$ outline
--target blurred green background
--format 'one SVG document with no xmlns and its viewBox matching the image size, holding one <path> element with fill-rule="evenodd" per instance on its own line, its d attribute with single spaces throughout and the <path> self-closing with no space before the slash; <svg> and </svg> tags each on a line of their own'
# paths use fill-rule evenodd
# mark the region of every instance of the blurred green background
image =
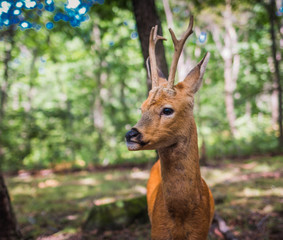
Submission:
<svg viewBox="0 0 283 240">
<path fill-rule="evenodd" d="M 0 127 L 1 166 L 4 171 L 16 171 L 20 169 L 37 169 L 54 167 L 59 163 L 68 163 L 71 167 L 80 168 L 96 165 L 104 165 L 128 162 L 141 162 L 156 158 L 154 152 L 128 152 L 124 142 L 124 136 L 127 131 L 140 117 L 139 107 L 147 97 L 146 76 L 131 1 L 106 1 L 103 5 L 95 4 L 89 11 L 90 19 L 75 28 L 64 22 L 57 22 L 50 31 L 44 27 L 37 31 L 33 29 L 21 31 L 19 27 L 9 34 L 3 28 L 1 32 L 0 50 L 2 57 L 0 64 L 0 83 L 2 90 L 1 112 Z M 270 14 L 275 16 L 274 24 L 276 55 L 282 76 L 282 14 L 277 8 L 269 14 L 268 1 L 243 1 L 239 2 L 233 1 L 228 11 L 226 1 L 171 1 L 170 6 L 175 32 L 180 35 L 188 23 L 190 14 L 195 15 L 195 32 L 185 44 L 183 71 L 188 72 L 193 65 L 199 61 L 206 51 L 211 51 L 211 58 L 206 72 L 202 89 L 196 97 L 195 116 L 198 127 L 200 146 L 205 147 L 205 157 L 210 158 L 241 157 L 283 151 L 278 146 L 279 130 L 278 119 L 279 115 L 278 88 L 275 81 L 276 75 L 272 49 Z M 167 28 L 170 23 L 166 17 L 162 1 L 156 1 L 156 6 L 162 23 L 164 35 L 168 39 L 165 43 L 167 63 L 171 62 L 173 47 Z M 53 13 L 45 12 L 35 20 L 43 25 L 53 18 Z M 225 105 L 225 99 L 229 97 L 233 100 L 233 109 L 228 110 L 232 105 Z M 230 67 L 232 79 L 227 84 L 227 76 Z"/>
<path fill-rule="evenodd" d="M 75 28 L 68 22 L 54 20 L 54 12 L 42 11 L 40 16 L 33 10 L 24 9 L 22 15 L 28 20 L 43 27 L 27 29 L 14 25 L 0 28 L 0 169 L 5 175 L 20 228 L 28 240 L 44 234 L 49 235 L 59 232 L 76 234 L 88 211 L 97 201 L 104 203 L 104 198 L 114 200 L 145 195 L 145 186 L 148 175 L 148 168 L 156 159 L 156 151 L 129 152 L 124 141 L 125 134 L 139 119 L 141 115 L 139 108 L 148 95 L 147 78 L 140 40 L 141 35 L 137 26 L 134 4 L 141 1 L 135 0 L 99 1 L 88 10 L 88 19 Z M 166 61 L 170 67 L 174 49 L 167 27 L 172 27 L 179 37 L 188 25 L 190 15 L 194 15 L 194 32 L 186 43 L 177 71 L 176 82 L 181 80 L 208 50 L 211 54 L 201 90 L 196 94 L 194 112 L 198 130 L 200 156 L 203 176 L 206 178 L 216 200 L 216 210 L 228 220 L 228 224 L 233 227 L 233 233 L 241 239 L 278 239 L 282 234 L 282 166 L 283 160 L 282 103 L 283 3 L 279 0 L 244 1 L 214 0 L 203 1 L 197 0 L 146 0 L 154 4 L 165 36 L 168 40 L 164 42 Z M 134 234 L 131 239 L 149 239 L 149 224 L 133 227 Z M 123 239 L 126 234 L 106 233 L 106 239 Z M 57 7 L 63 11 L 65 0 L 56 1 Z M 138 167 L 130 170 L 119 167 L 129 165 Z M 54 22 L 54 27 L 46 27 L 48 22 Z M 267 229 L 256 227 L 259 223 Z M 53 172 L 65 173 L 57 175 Z"/>
</svg>

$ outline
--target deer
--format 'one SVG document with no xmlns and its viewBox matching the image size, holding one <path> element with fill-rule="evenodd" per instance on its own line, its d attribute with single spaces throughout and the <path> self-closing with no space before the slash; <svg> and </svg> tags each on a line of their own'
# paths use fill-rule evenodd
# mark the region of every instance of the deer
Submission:
<svg viewBox="0 0 283 240">
<path fill-rule="evenodd" d="M 132 129 L 127 132 L 125 137 L 128 150 L 132 151 L 145 150 L 157 150 L 159 159 L 152 167 L 147 185 L 147 197 L 148 213 L 151 225 L 151 239 L 156 240 L 198 240 L 207 239 L 210 226 L 214 213 L 214 202 L 212 194 L 206 183 L 201 177 L 199 161 L 197 130 L 193 114 L 194 100 L 194 96 L 201 86 L 204 73 L 210 56 L 208 51 L 203 58 L 187 75 L 184 80 L 175 85 L 174 84 L 176 69 L 181 52 L 187 39 L 193 32 L 193 18 L 191 15 L 189 25 L 179 41 L 171 28 L 169 29 L 174 46 L 174 52 L 169 74 L 168 82 L 157 66 L 156 60 L 155 49 L 156 43 L 160 40 L 166 40 L 164 37 L 157 35 L 157 25 L 151 29 L 149 40 L 149 57 L 147 61 L 147 70 L 152 82 L 152 88 L 149 93 L 148 97 L 143 103 L 141 107 L 142 117 Z"/>
</svg>

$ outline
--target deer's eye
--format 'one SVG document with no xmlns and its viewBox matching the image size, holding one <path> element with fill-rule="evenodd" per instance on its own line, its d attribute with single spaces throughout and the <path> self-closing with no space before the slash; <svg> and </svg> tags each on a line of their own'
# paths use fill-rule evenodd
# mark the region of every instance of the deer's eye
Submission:
<svg viewBox="0 0 283 240">
<path fill-rule="evenodd" d="M 173 114 L 174 110 L 170 108 L 165 108 L 162 110 L 162 114 L 166 115 L 170 115 Z"/>
</svg>

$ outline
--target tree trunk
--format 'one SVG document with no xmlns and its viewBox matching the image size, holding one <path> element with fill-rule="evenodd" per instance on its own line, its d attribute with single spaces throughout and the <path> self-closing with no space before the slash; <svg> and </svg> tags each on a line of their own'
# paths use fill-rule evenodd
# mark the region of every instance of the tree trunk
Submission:
<svg viewBox="0 0 283 240">
<path fill-rule="evenodd" d="M 121 102 L 124 115 L 124 119 L 130 119 L 129 110 L 129 109 L 126 102 L 126 96 L 125 92 L 126 86 L 126 80 L 123 78 L 121 78 L 120 93 L 120 102 Z"/>
<path fill-rule="evenodd" d="M 11 28 L 10 28 L 5 32 L 3 34 L 5 43 L 4 61 L 3 60 L 4 66 L 4 68 L 3 81 L 0 87 L 0 122 L 1 124 L 4 116 L 4 115 L 7 98 L 7 92 L 9 84 L 9 63 L 11 60 L 11 53 L 13 48 L 14 42 L 13 38 L 14 34 L 14 30 Z"/>
<path fill-rule="evenodd" d="M 223 12 L 223 16 L 224 30 L 223 39 L 224 45 L 220 39 L 221 32 L 217 24 L 212 23 L 208 23 L 210 26 L 212 35 L 215 42 L 216 46 L 222 57 L 224 61 L 224 70 L 225 92 L 225 97 L 226 113 L 228 121 L 231 134 L 234 136 L 237 134 L 237 129 L 235 124 L 236 118 L 235 110 L 234 105 L 234 99 L 233 95 L 236 88 L 236 81 L 237 81 L 240 64 L 240 57 L 237 51 L 237 34 L 233 25 L 232 20 L 233 16 L 232 13 L 231 0 L 226 0 L 225 11 Z"/>
<path fill-rule="evenodd" d="M 4 66 L 3 81 L 0 86 L 0 170 L 2 165 L 4 161 L 4 152 L 1 139 L 2 135 L 2 129 L 3 119 L 5 115 L 5 111 L 8 94 L 7 92 L 9 87 L 9 64 L 11 60 L 11 53 L 13 48 L 14 42 L 13 35 L 14 37 L 14 30 L 11 26 L 7 31 L 3 32 L 3 36 L 5 43 L 4 54 L 4 58 L 3 62 Z"/>
<path fill-rule="evenodd" d="M 2 165 L 4 161 L 4 152 L 2 148 L 2 143 L 0 138 L 0 235 L 1 240 L 8 240 L 21 239 L 21 234 L 17 225 L 16 219 L 12 208 L 9 195 L 4 179 L 1 169 L 2 169 Z M 9 63 L 11 60 L 11 54 L 13 47 L 14 43 L 13 39 L 14 31 L 11 26 L 7 31 L 3 33 L 5 43 L 4 64 L 4 68 L 3 81 L 0 87 L 0 136 L 1 138 L 1 124 L 3 124 L 3 119 L 5 115 L 5 110 L 7 99 L 7 93 L 9 85 Z"/>
<path fill-rule="evenodd" d="M 230 130 L 233 136 L 235 136 L 236 132 L 236 128 L 235 124 L 236 118 L 234 106 L 234 100 L 233 96 L 234 90 L 234 85 L 232 77 L 232 59 L 230 58 L 224 58 L 224 67 L 225 91 L 225 98 L 226 112 L 229 124 Z"/>
<path fill-rule="evenodd" d="M 269 11 L 268 10 L 269 15 L 270 25 L 270 35 L 272 43 L 271 45 L 272 55 L 274 66 L 273 87 L 273 93 L 272 95 L 278 96 L 278 120 L 279 132 L 278 143 L 279 149 L 283 149 L 283 136 L 282 115 L 282 88 L 280 80 L 280 70 L 279 64 L 280 66 L 280 61 L 278 57 L 277 56 L 277 49 L 276 38 L 275 27 L 276 21 L 275 17 L 276 7 L 275 0 L 270 0 Z"/>
<path fill-rule="evenodd" d="M 35 122 L 35 120 L 33 116 L 33 106 L 34 86 L 34 82 L 37 76 L 36 61 L 38 56 L 38 52 L 36 48 L 32 50 L 32 58 L 30 68 L 29 85 L 29 89 L 27 93 L 27 96 L 28 100 L 24 107 L 25 111 L 25 120 L 26 132 L 28 133 L 26 136 L 25 144 L 25 148 L 22 155 L 22 159 L 23 159 L 30 154 L 32 150 L 31 147 L 31 142 L 33 133 L 33 129 Z"/>
<path fill-rule="evenodd" d="M 62 108 L 64 108 L 66 112 L 66 117 L 65 117 L 61 119 L 63 128 L 64 128 L 66 133 L 65 144 L 67 150 L 66 153 L 70 157 L 72 161 L 75 161 L 76 156 L 75 152 L 74 141 L 74 127 L 73 129 L 74 121 L 74 117 L 72 111 L 72 100 L 69 98 L 67 89 L 64 84 L 64 80 L 62 80 L 59 76 L 59 72 L 56 72 L 56 78 L 57 82 L 60 87 L 60 91 L 62 96 L 60 99 L 61 99 L 61 104 Z"/>
<path fill-rule="evenodd" d="M 157 13 L 154 0 L 132 0 L 133 8 L 136 20 L 138 32 L 142 50 L 142 52 L 144 59 L 144 66 L 146 66 L 146 61 L 149 55 L 148 53 L 149 41 L 149 37 L 150 31 L 153 26 L 158 25 L 158 35 L 162 35 L 161 23 Z M 168 68 L 166 60 L 165 55 L 164 47 L 162 41 L 159 41 L 156 46 L 156 54 L 157 64 L 162 72 L 167 79 L 168 77 Z M 148 92 L 151 88 L 151 80 L 147 78 L 147 82 Z"/>
<path fill-rule="evenodd" d="M 0 170 L 0 223 L 0 236 L 1 240 L 11 240 L 22 239 L 20 231 L 18 227 L 14 213 L 11 204 L 9 195 L 4 179 L 2 172 Z"/>
<path fill-rule="evenodd" d="M 95 60 L 94 64 L 97 64 L 98 60 L 99 70 L 95 75 L 94 80 L 96 81 L 97 85 L 96 89 L 94 89 L 93 94 L 93 101 L 92 113 L 93 125 L 95 130 L 98 134 L 98 139 L 95 147 L 96 149 L 96 155 L 94 161 L 99 161 L 99 154 L 104 144 L 103 132 L 104 126 L 104 116 L 103 103 L 102 92 L 103 86 L 107 80 L 108 74 L 105 69 L 106 69 L 107 64 L 104 59 L 102 45 L 102 37 L 101 32 L 98 25 L 95 23 L 93 27 L 92 38 L 93 42 L 93 48 L 97 54 L 97 58 Z M 103 164 L 107 164 L 105 161 Z"/>
<path fill-rule="evenodd" d="M 239 69 L 239 56 L 237 53 L 235 48 L 237 44 L 237 35 L 232 22 L 233 15 L 232 14 L 231 0 L 226 0 L 225 10 L 223 14 L 224 18 L 225 35 L 224 36 L 224 48 L 222 52 L 222 56 L 224 60 L 224 64 L 225 70 L 224 68 L 225 88 L 225 97 L 226 111 L 232 137 L 237 134 L 237 130 L 235 125 L 236 117 L 234 106 L 234 99 L 233 95 L 236 88 L 236 83 L 238 75 Z"/>
<path fill-rule="evenodd" d="M 273 78 L 272 88 L 271 99 L 271 108 L 272 126 L 275 131 L 277 128 L 278 121 L 279 117 L 279 114 L 278 109 L 279 111 L 278 102 L 278 94 L 279 96 L 277 85 L 276 87 L 276 83 Z"/>
</svg>

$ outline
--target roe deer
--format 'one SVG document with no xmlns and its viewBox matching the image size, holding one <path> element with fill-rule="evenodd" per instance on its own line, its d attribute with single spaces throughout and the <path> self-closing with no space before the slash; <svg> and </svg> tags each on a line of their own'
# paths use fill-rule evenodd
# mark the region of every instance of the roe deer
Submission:
<svg viewBox="0 0 283 240">
<path fill-rule="evenodd" d="M 193 19 L 191 16 L 189 27 L 179 41 L 173 31 L 169 28 L 174 45 L 175 50 L 170 70 L 168 81 L 161 76 L 160 71 L 156 65 L 155 48 L 156 43 L 159 39 L 166 40 L 165 38 L 157 35 L 157 25 L 151 29 L 149 43 L 149 52 L 150 68 L 148 63 L 148 69 L 152 82 L 152 88 L 147 99 L 141 106 L 142 116 L 140 120 L 126 135 L 127 148 L 132 151 L 157 149 L 160 158 L 151 169 L 150 176 L 147 186 L 147 194 L 148 212 L 152 228 L 150 237 L 154 240 L 182 240 L 189 239 L 202 240 L 207 238 L 214 211 L 214 201 L 210 190 L 201 176 L 199 163 L 197 131 L 193 115 L 194 95 L 200 87 L 205 70 L 209 57 L 209 53 L 193 68 L 184 80 L 176 85 L 174 85 L 175 74 L 178 61 L 186 39 L 192 34 Z"/>
</svg>

